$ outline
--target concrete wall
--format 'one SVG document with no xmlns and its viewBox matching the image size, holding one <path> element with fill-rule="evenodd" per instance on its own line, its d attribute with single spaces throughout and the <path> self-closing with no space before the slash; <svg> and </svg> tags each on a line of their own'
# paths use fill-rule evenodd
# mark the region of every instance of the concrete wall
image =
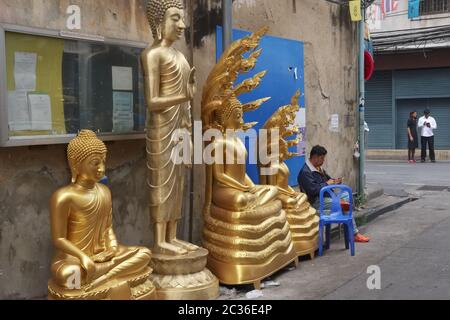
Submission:
<svg viewBox="0 0 450 320">
<path fill-rule="evenodd" d="M 357 111 L 356 102 L 357 80 L 357 33 L 356 24 L 351 24 L 348 12 L 348 8 L 322 1 L 311 0 L 281 1 L 259 0 L 234 0 L 233 5 L 234 13 L 234 28 L 255 31 L 264 26 L 270 26 L 269 35 L 299 40 L 305 42 L 305 64 L 308 153 L 311 146 L 318 144 L 325 145 L 329 152 L 327 168 L 333 175 L 346 177 L 344 182 L 356 188 L 357 164 L 353 158 L 354 145 L 357 139 Z M 206 18 L 196 5 L 194 11 L 198 24 L 195 29 L 203 28 L 202 38 L 195 41 L 194 56 L 194 63 L 199 72 L 199 82 L 203 83 L 214 63 L 215 43 L 214 29 L 217 21 L 217 11 L 220 1 L 205 1 L 197 1 L 202 8 L 211 8 L 212 13 Z M 204 194 L 195 192 L 194 215 L 201 217 Z M 329 131 L 331 114 L 339 114 L 340 122 L 340 130 L 337 134 Z M 195 186 L 204 185 L 204 169 L 200 166 L 195 166 L 194 180 Z M 194 224 L 194 239 L 199 241 L 201 236 L 201 222 Z M 199 119 L 200 112 L 198 108 L 200 97 L 196 98 L 195 118 Z M 207 35 L 205 30 L 210 30 Z"/>
<path fill-rule="evenodd" d="M 421 16 L 417 18 L 410 20 L 408 17 L 408 1 L 404 0 L 398 1 L 398 7 L 396 11 L 386 14 L 385 19 L 382 20 L 381 24 L 381 28 L 378 30 L 374 30 L 373 33 L 380 32 L 388 31 L 407 30 L 419 28 L 423 28 L 443 26 L 448 26 L 450 23 L 450 13 L 436 14 Z"/>
<path fill-rule="evenodd" d="M 357 136 L 356 88 L 357 82 L 357 38 L 356 25 L 351 23 L 347 8 L 323 1 L 309 0 L 234 0 L 234 27 L 254 31 L 265 25 L 270 27 L 270 35 L 305 41 L 305 68 L 309 146 L 323 143 L 329 150 L 327 169 L 337 176 L 344 176 L 347 184 L 356 187 L 357 166 L 352 156 Z M 69 172 L 66 162 L 64 145 L 15 148 L 0 148 L 0 298 L 40 298 L 46 296 L 46 283 L 49 277 L 49 265 L 53 250 L 50 240 L 48 201 L 53 191 L 69 182 Z M 0 0 L 0 23 L 9 23 L 60 30 L 66 28 L 65 10 L 69 4 L 79 4 L 82 9 L 82 32 L 115 38 L 150 42 L 151 38 L 145 17 L 145 0 L 116 1 L 64 0 Z M 110 178 L 113 196 L 114 225 L 119 241 L 125 244 L 138 244 L 152 247 L 152 234 L 147 207 L 147 192 L 145 186 L 145 141 L 123 141 L 107 143 L 109 149 L 107 174 Z M 198 70 L 199 91 L 193 106 L 194 119 L 200 120 L 200 96 L 205 80 L 215 61 L 215 26 L 221 23 L 220 0 L 186 0 L 189 28 L 185 42 L 178 45 Z M 198 164 L 194 168 L 193 180 L 188 180 L 187 185 L 196 185 L 192 193 L 186 189 L 184 219 L 180 227 L 180 237 L 200 243 L 201 239 L 203 198 L 204 194 L 204 168 Z M 340 133 L 329 132 L 330 116 L 336 113 L 340 116 Z"/>
<path fill-rule="evenodd" d="M 40 298 L 46 296 L 46 283 L 50 275 L 49 265 L 53 252 L 50 236 L 48 201 L 55 190 L 69 183 L 70 173 L 67 166 L 65 145 L 10 148 L 0 148 L 0 299 L 11 298 Z M 0 0 L 0 22 L 33 27 L 60 30 L 66 30 L 66 10 L 69 4 L 79 4 L 82 11 L 82 33 L 97 34 L 113 38 L 150 42 L 152 38 L 147 25 L 144 0 L 89 1 L 7 0 Z M 118 239 L 125 244 L 137 244 L 151 246 L 152 236 L 147 206 L 145 158 L 145 141 L 107 142 L 109 151 L 107 163 L 107 173 L 111 180 L 111 187 L 114 203 L 114 224 Z"/>
</svg>

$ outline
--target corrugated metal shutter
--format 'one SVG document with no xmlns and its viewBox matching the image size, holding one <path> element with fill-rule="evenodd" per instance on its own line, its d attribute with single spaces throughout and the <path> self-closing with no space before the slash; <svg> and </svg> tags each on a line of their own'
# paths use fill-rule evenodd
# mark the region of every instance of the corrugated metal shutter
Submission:
<svg viewBox="0 0 450 320">
<path fill-rule="evenodd" d="M 435 118 L 438 126 L 438 129 L 434 131 L 435 135 L 435 149 L 442 149 L 446 150 L 450 149 L 450 98 L 445 99 L 428 99 L 428 107 L 431 111 L 431 115 Z"/>
<path fill-rule="evenodd" d="M 376 71 L 373 76 L 366 84 L 366 100 L 365 117 L 370 129 L 368 147 L 372 149 L 389 149 L 394 148 L 392 138 L 393 131 L 392 124 L 392 71 Z"/>
<path fill-rule="evenodd" d="M 423 114 L 423 110 L 428 107 L 431 111 L 431 115 L 435 118 L 439 128 L 435 132 L 435 148 L 446 150 L 450 149 L 450 98 L 437 98 L 435 99 L 405 99 L 397 101 L 397 149 L 406 149 L 407 147 L 406 123 L 409 116 L 409 111 L 417 111 L 420 118 Z M 419 133 L 419 140 L 420 138 L 420 130 Z"/>
<path fill-rule="evenodd" d="M 397 99 L 402 98 L 421 98 L 444 97 L 450 97 L 450 68 L 443 68 L 439 69 L 411 70 L 395 71 L 394 75 L 395 79 L 395 95 Z"/>
</svg>

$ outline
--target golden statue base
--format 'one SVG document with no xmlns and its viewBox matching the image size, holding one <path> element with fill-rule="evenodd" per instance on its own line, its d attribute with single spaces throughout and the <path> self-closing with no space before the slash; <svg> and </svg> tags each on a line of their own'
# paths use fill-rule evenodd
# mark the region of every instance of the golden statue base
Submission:
<svg viewBox="0 0 450 320">
<path fill-rule="evenodd" d="M 53 280 L 50 280 L 48 284 L 48 299 L 51 300 L 156 300 L 156 290 L 149 277 L 152 271 L 149 267 L 145 272 L 140 275 L 111 281 L 97 288 L 90 291 L 86 291 L 82 288 L 78 290 L 76 289 L 72 290 L 61 287 L 55 284 Z"/>
<path fill-rule="evenodd" d="M 298 264 L 298 257 L 296 257 L 296 252 L 292 243 L 286 252 L 278 255 L 272 260 L 262 265 L 235 265 L 218 261 L 211 257 L 208 257 L 208 267 L 215 272 L 215 274 L 219 277 L 222 284 L 229 285 L 234 285 L 253 284 L 256 290 L 261 289 L 261 281 L 282 269 L 292 263 L 294 263 L 297 268 Z"/>
<path fill-rule="evenodd" d="M 319 217 L 316 215 L 316 211 L 306 202 L 304 207 L 299 209 L 285 209 L 290 227 L 295 249 L 299 258 L 300 256 L 309 255 L 314 260 L 315 252 L 318 248 Z"/>
<path fill-rule="evenodd" d="M 207 300 L 219 298 L 219 283 L 217 278 L 206 268 L 208 252 L 206 249 L 200 248 L 198 250 L 181 256 L 173 256 L 161 254 L 155 254 L 152 256 L 151 265 L 154 270 L 150 277 L 156 288 L 157 299 L 162 300 Z"/>
<path fill-rule="evenodd" d="M 255 288 L 259 288 L 261 280 L 271 275 L 293 262 L 298 263 L 298 259 L 287 221 L 286 213 L 282 208 L 281 201 L 275 201 L 259 208 L 241 212 L 233 212 L 211 205 L 210 216 L 205 217 L 205 224 L 203 244 L 210 252 L 208 259 L 208 267 L 219 279 L 221 283 L 231 285 L 254 284 Z"/>
</svg>

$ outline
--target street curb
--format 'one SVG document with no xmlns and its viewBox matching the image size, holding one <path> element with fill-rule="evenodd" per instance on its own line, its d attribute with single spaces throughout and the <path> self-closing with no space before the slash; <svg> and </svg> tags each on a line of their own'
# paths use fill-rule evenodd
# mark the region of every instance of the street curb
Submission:
<svg viewBox="0 0 450 320">
<path fill-rule="evenodd" d="M 379 184 L 375 184 L 371 185 L 368 185 L 365 189 L 366 201 L 370 201 L 372 200 L 380 197 L 383 196 L 384 192 L 384 191 L 383 187 Z"/>
<path fill-rule="evenodd" d="M 393 203 L 391 203 L 385 206 L 382 206 L 365 210 L 362 214 L 358 214 L 357 218 L 355 215 L 355 221 L 359 228 L 369 223 L 380 216 L 397 209 L 408 203 L 418 200 L 419 199 L 415 197 L 409 196 Z M 344 234 L 341 234 L 341 229 L 336 225 L 331 231 L 331 239 L 339 239 Z"/>
<path fill-rule="evenodd" d="M 395 210 L 410 202 L 417 200 L 417 198 L 409 196 L 410 197 L 408 197 L 385 206 L 380 206 L 382 207 L 368 209 L 362 214 L 357 217 L 355 217 L 355 221 L 356 221 L 358 226 L 362 226 L 368 223 L 369 223 L 378 217 L 384 214 Z"/>
</svg>

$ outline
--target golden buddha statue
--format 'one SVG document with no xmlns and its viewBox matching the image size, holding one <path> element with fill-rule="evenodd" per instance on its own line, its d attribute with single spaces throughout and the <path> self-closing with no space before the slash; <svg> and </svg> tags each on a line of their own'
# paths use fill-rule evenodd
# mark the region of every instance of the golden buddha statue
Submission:
<svg viewBox="0 0 450 320">
<path fill-rule="evenodd" d="M 112 227 L 112 203 L 110 190 L 103 184 L 98 183 L 105 173 L 105 165 L 107 149 L 104 143 L 96 137 L 94 132 L 87 130 L 83 130 L 69 144 L 67 153 L 72 176 L 72 183 L 56 191 L 51 198 L 50 206 L 52 237 L 56 252 L 53 259 L 51 268 L 52 278 L 48 283 L 49 299 L 78 299 L 82 300 L 105 299 L 152 299 L 156 298 L 154 286 L 149 279 L 152 269 L 148 267 L 151 257 L 151 250 L 141 247 L 127 247 L 119 245 Z"/>
<path fill-rule="evenodd" d="M 190 164 L 174 162 L 173 153 L 188 140 L 191 147 L 191 110 L 190 103 L 196 92 L 195 69 L 190 67 L 184 55 L 173 47 L 174 43 L 182 38 L 186 27 L 184 20 L 184 8 L 179 0 L 150 0 L 147 5 L 147 16 L 155 42 L 142 53 L 141 59 L 144 71 L 145 96 L 148 109 L 147 116 L 147 159 L 150 215 L 154 224 L 154 255 L 151 262 L 154 272 L 151 277 L 157 289 L 158 299 L 208 299 L 217 297 L 219 293 L 218 281 L 206 267 L 208 251 L 193 244 L 177 239 L 177 225 L 182 216 L 182 206 L 186 169 Z M 191 151 L 189 155 L 181 155 L 179 157 L 192 159 Z"/>
<path fill-rule="evenodd" d="M 239 74 L 250 70 L 256 65 L 256 57 L 260 51 L 245 58 L 241 55 L 256 48 L 262 36 L 267 32 L 266 28 L 254 34 L 235 42 L 231 45 L 211 72 L 203 93 L 202 108 L 202 119 L 205 130 L 216 129 L 221 133 L 206 147 L 212 150 L 213 164 L 207 166 L 206 201 L 204 209 L 205 223 L 203 237 L 203 244 L 209 251 L 208 266 L 222 283 L 231 285 L 252 283 L 256 288 L 260 288 L 261 280 L 279 270 L 297 259 L 285 213 L 282 209 L 281 201 L 277 200 L 279 192 L 276 187 L 255 185 L 246 173 L 245 159 L 247 155 L 246 147 L 234 132 L 249 129 L 256 123 L 245 124 L 243 118 L 244 112 L 257 109 L 267 98 L 251 102 L 243 106 L 236 96 L 236 91 L 240 94 L 251 91 L 258 86 L 265 72 L 256 75 L 233 88 L 233 84 Z"/>
<path fill-rule="evenodd" d="M 278 146 L 278 162 L 273 162 L 269 165 L 272 175 L 266 175 L 261 173 L 260 177 L 261 183 L 278 187 L 279 193 L 278 199 L 282 200 L 283 208 L 287 214 L 288 220 L 293 238 L 294 245 L 298 256 L 309 255 L 312 259 L 318 247 L 319 217 L 316 214 L 316 210 L 310 206 L 306 195 L 300 192 L 295 191 L 289 184 L 290 171 L 285 161 L 293 157 L 298 156 L 298 154 L 289 152 L 290 147 L 297 146 L 299 142 L 298 135 L 298 127 L 294 126 L 295 120 L 300 107 L 298 103 L 300 92 L 297 92 L 292 99 L 291 104 L 281 108 L 274 113 L 265 124 L 263 128 L 267 130 L 269 136 L 267 141 L 272 141 L 271 136 L 271 132 L 275 129 L 279 130 L 278 135 L 279 139 Z M 270 154 L 275 154 L 275 149 L 270 144 L 267 148 Z M 290 137 L 296 135 L 296 139 L 287 141 L 286 138 Z"/>
<path fill-rule="evenodd" d="M 182 199 L 186 169 L 184 164 L 176 164 L 170 157 L 177 144 L 183 141 L 173 141 L 180 129 L 191 133 L 191 111 L 190 102 L 193 98 L 196 90 L 195 83 L 195 68 L 191 69 L 184 55 L 172 47 L 173 43 L 181 38 L 185 30 L 183 5 L 177 0 L 156 0 L 148 2 L 147 14 L 155 42 L 144 51 L 141 58 L 144 71 L 145 89 L 145 95 L 148 108 L 147 145 L 148 185 L 150 189 L 150 213 L 155 226 L 155 241 L 153 252 L 174 255 L 186 254 L 190 251 L 196 251 L 199 247 L 177 239 L 177 223 L 181 219 Z"/>
</svg>

